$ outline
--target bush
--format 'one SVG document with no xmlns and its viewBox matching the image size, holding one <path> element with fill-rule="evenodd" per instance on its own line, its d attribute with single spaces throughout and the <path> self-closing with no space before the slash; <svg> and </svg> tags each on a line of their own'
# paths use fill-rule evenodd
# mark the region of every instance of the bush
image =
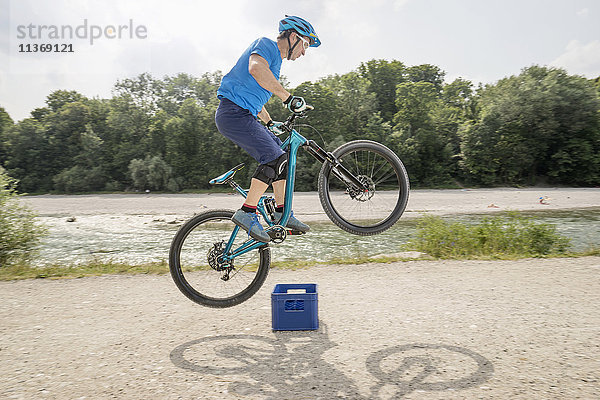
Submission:
<svg viewBox="0 0 600 400">
<path fill-rule="evenodd" d="M 133 182 L 135 188 L 142 189 L 162 190 L 167 189 L 171 191 L 176 191 L 180 189 L 176 181 L 173 177 L 173 169 L 159 156 L 147 156 L 144 160 L 140 159 L 135 159 L 130 162 L 129 167 L 129 174 Z"/>
<path fill-rule="evenodd" d="M 101 167 L 96 167 L 89 169 L 78 165 L 71 168 L 64 170 L 54 177 L 54 187 L 58 192 L 71 193 L 95 191 L 103 189 L 106 183 L 106 179 Z"/>
<path fill-rule="evenodd" d="M 34 253 L 34 250 L 42 236 L 45 234 L 45 228 L 36 225 L 34 221 L 35 216 L 30 209 L 20 204 L 15 189 L 17 181 L 11 178 L 7 175 L 2 167 L 0 167 L 0 267 L 4 267 L 28 261 Z"/>
<path fill-rule="evenodd" d="M 467 224 L 459 222 L 448 222 L 439 217 L 433 216 L 425 216 L 419 221 L 416 238 L 407 244 L 410 249 L 426 253 L 435 258 L 449 258 L 490 257 L 495 258 L 540 256 L 552 254 L 565 254 L 570 246 L 570 239 L 564 237 L 557 233 L 554 225 L 535 222 L 516 213 L 509 213 L 504 216 L 487 217 L 477 224 Z"/>
</svg>

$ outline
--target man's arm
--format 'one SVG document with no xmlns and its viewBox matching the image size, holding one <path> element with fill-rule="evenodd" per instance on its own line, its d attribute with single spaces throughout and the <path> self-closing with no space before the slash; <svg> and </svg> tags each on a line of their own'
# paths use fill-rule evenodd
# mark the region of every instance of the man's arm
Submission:
<svg viewBox="0 0 600 400">
<path fill-rule="evenodd" d="M 278 96 L 283 101 L 287 100 L 291 94 L 286 90 L 283 87 L 275 77 L 269 68 L 268 62 L 261 56 L 257 54 L 251 54 L 249 61 L 249 72 L 255 79 L 260 86 Z"/>
<path fill-rule="evenodd" d="M 263 106 L 261 110 L 257 115 L 266 125 L 271 119 L 271 118 L 265 107 Z"/>
</svg>

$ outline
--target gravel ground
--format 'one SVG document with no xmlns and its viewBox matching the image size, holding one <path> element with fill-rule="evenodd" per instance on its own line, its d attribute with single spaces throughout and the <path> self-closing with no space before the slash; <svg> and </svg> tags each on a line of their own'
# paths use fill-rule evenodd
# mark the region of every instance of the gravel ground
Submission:
<svg viewBox="0 0 600 400">
<path fill-rule="evenodd" d="M 180 294 L 168 276 L 108 276 L 79 279 L 0 282 L 0 399 L 215 399 L 329 399 L 333 398 L 370 399 L 474 399 L 600 399 L 600 256 L 574 259 L 531 259 L 515 261 L 427 261 L 319 267 L 297 270 L 272 270 L 263 288 L 249 301 L 231 309 L 217 310 L 198 306 Z M 317 283 L 320 329 L 306 332 L 272 332 L 270 294 L 275 283 Z"/>
</svg>

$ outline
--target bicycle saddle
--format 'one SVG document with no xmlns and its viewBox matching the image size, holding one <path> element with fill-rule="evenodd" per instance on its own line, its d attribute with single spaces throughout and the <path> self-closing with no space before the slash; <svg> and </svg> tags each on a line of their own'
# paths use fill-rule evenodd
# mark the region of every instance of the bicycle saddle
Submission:
<svg viewBox="0 0 600 400">
<path fill-rule="evenodd" d="M 246 164 L 242 163 L 234 167 L 225 173 L 209 181 L 210 184 L 225 184 L 229 182 L 233 177 L 237 171 L 242 169 L 245 165 Z"/>
</svg>

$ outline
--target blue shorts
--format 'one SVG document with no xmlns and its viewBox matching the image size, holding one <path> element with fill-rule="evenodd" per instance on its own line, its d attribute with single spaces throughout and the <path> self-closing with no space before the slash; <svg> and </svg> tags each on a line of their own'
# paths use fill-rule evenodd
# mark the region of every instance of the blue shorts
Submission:
<svg viewBox="0 0 600 400">
<path fill-rule="evenodd" d="M 280 139 L 271 132 L 263 125 L 247 110 L 242 108 L 226 98 L 221 98 L 220 104 L 216 112 L 215 120 L 218 130 L 227 138 L 242 148 L 260 164 L 265 164 L 275 160 L 285 153 L 280 146 L 282 143 Z"/>
</svg>

